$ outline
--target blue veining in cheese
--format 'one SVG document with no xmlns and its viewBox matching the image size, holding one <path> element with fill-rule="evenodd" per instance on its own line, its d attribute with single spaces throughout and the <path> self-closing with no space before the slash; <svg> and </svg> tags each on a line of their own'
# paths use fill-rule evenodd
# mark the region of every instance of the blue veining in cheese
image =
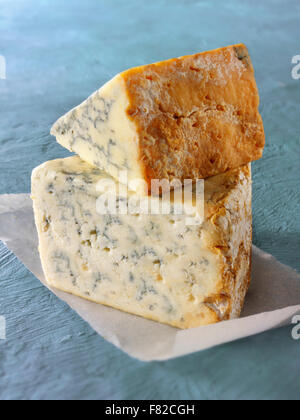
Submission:
<svg viewBox="0 0 300 420">
<path fill-rule="evenodd" d="M 48 162 L 35 169 L 32 176 L 32 194 L 36 223 L 39 235 L 39 248 L 44 272 L 49 285 L 84 298 L 151 319 L 181 328 L 193 327 L 239 316 L 250 279 L 251 228 L 251 172 L 248 166 L 205 181 L 205 219 L 202 225 L 186 226 L 186 215 L 125 214 L 102 214 L 97 213 L 98 183 L 109 176 L 84 162 L 78 156 Z"/>
</svg>

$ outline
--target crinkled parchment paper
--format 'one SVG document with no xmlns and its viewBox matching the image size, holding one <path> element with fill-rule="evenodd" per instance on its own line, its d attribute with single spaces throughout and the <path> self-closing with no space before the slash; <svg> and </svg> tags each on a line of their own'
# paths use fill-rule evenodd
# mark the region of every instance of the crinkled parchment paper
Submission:
<svg viewBox="0 0 300 420">
<path fill-rule="evenodd" d="M 114 309 L 90 302 L 52 288 L 50 290 L 78 313 L 97 332 L 106 339 L 130 355 L 144 361 L 165 360 L 192 353 L 259 333 L 291 323 L 292 317 L 300 312 L 300 276 L 292 269 L 281 264 L 271 256 L 254 247 L 253 252 L 253 278 L 252 285 L 247 298 L 242 318 L 213 325 L 183 331 L 164 325 L 140 318 Z M 37 247 L 37 235 L 34 223 L 32 205 L 29 195 L 22 194 L 18 195 L 0 195 L 0 238 L 6 245 L 35 276 L 47 287 L 42 270 Z"/>
</svg>

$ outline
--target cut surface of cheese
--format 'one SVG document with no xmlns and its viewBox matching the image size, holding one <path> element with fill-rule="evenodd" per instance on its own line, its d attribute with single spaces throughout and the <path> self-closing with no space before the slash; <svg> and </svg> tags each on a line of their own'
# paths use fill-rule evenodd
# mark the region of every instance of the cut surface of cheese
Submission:
<svg viewBox="0 0 300 420">
<path fill-rule="evenodd" d="M 251 196 L 251 169 L 248 165 L 205 180 L 204 217 L 201 224 L 188 225 L 185 214 L 177 214 L 171 209 L 170 214 L 145 214 L 137 209 L 131 214 L 106 214 L 99 212 L 98 200 L 106 182 L 112 180 L 109 176 L 75 156 L 48 162 L 35 169 L 32 175 L 32 194 L 36 224 L 39 237 L 39 249 L 43 268 L 47 282 L 51 286 L 92 301 L 179 328 L 195 327 L 239 317 L 250 280 L 252 229 Z M 119 193 L 118 202 L 128 203 L 131 199 L 139 198 L 135 192 L 130 192 L 127 197 Z M 108 196 L 115 194 L 109 186 L 106 190 Z"/>
<path fill-rule="evenodd" d="M 174 179 L 202 179 L 219 174 L 261 158 L 265 142 L 264 128 L 259 111 L 259 97 L 252 64 L 247 48 L 241 44 L 132 69 L 118 75 L 80 105 L 59 119 L 52 128 L 51 132 L 60 144 L 78 155 L 85 161 L 103 170 L 118 180 L 122 171 L 127 171 L 129 181 L 141 179 L 146 182 L 139 191 L 134 185 L 131 189 L 143 194 L 151 194 L 151 180 Z"/>
</svg>

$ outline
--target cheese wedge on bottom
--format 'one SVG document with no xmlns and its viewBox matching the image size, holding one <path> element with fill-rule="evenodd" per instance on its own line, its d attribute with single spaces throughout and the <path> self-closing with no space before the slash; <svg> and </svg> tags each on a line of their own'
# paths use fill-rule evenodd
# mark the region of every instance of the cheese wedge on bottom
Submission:
<svg viewBox="0 0 300 420">
<path fill-rule="evenodd" d="M 205 180 L 204 211 L 202 224 L 187 224 L 187 214 L 176 215 L 174 210 L 177 198 L 173 198 L 170 214 L 145 214 L 136 208 L 132 214 L 99 214 L 99 198 L 105 189 L 109 199 L 114 192 L 108 175 L 84 162 L 78 156 L 48 162 L 35 169 L 32 175 L 32 194 L 36 224 L 39 237 L 39 249 L 45 276 L 49 285 L 89 300 L 153 320 L 184 329 L 208 324 L 239 317 L 250 281 L 252 228 L 251 215 L 251 170 L 250 165 Z M 140 198 L 131 191 L 126 198 L 121 186 L 116 202 L 126 204 Z M 197 204 L 192 200 L 187 206 L 194 207 L 194 216 L 201 215 Z"/>
</svg>

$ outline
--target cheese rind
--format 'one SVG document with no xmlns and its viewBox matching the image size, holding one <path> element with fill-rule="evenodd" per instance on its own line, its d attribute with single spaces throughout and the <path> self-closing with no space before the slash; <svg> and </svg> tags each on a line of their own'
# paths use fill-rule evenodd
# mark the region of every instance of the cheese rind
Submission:
<svg viewBox="0 0 300 420">
<path fill-rule="evenodd" d="M 205 181 L 205 217 L 202 225 L 186 226 L 186 215 L 176 215 L 172 213 L 167 215 L 135 214 L 98 214 L 97 201 L 99 197 L 99 182 L 109 179 L 106 174 L 84 162 L 78 156 L 48 162 L 35 169 L 32 175 L 32 194 L 36 224 L 39 236 L 39 250 L 46 279 L 50 286 L 124 311 L 180 328 L 190 328 L 225 320 L 239 316 L 250 280 L 251 228 L 251 173 L 249 165 Z M 137 194 L 129 193 L 128 200 Z"/>
<path fill-rule="evenodd" d="M 54 124 L 51 132 L 60 144 L 79 155 L 83 160 L 104 170 L 118 180 L 121 171 L 127 170 L 129 180 L 144 179 L 147 187 L 137 192 L 144 194 L 151 193 L 151 179 L 181 179 L 203 179 L 246 164 L 262 157 L 265 140 L 263 124 L 259 111 L 259 98 L 252 65 L 247 49 L 244 45 L 238 45 L 136 68 L 123 72 L 109 82 L 82 104 L 68 113 Z"/>
</svg>

